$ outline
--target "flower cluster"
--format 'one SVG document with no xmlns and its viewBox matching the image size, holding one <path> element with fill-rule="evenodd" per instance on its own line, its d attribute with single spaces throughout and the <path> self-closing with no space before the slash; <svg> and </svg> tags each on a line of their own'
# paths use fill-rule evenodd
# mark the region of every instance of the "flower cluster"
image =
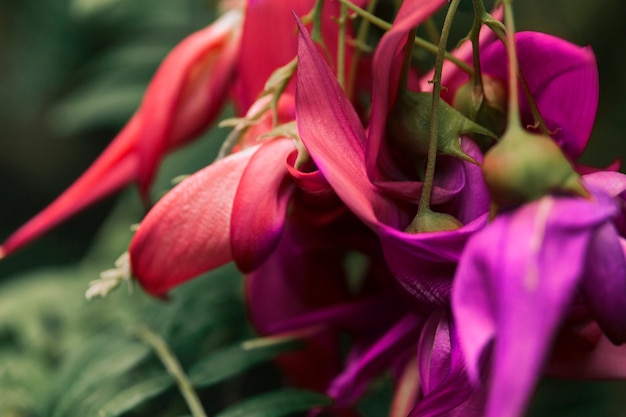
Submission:
<svg viewBox="0 0 626 417">
<path fill-rule="evenodd" d="M 355 405 L 373 378 L 390 369 L 396 384 L 391 416 L 519 416 L 524 413 L 538 378 L 545 374 L 577 378 L 626 378 L 626 280 L 626 177 L 614 170 L 590 168 L 576 162 L 589 140 L 598 101 L 598 74 L 593 51 L 536 31 L 515 33 L 510 0 L 488 14 L 481 1 L 474 1 L 475 20 L 467 41 L 450 53 L 445 48 L 458 0 L 403 0 L 390 25 L 373 13 L 387 14 L 395 2 L 327 0 L 229 2 L 229 10 L 211 26 L 185 39 L 167 57 L 151 83 L 139 110 L 102 156 L 72 187 L 3 244 L 0 254 L 8 255 L 72 214 L 134 180 L 146 201 L 155 170 L 166 153 L 190 140 L 214 122 L 227 99 L 234 102 L 238 117 L 222 122 L 233 128 L 217 160 L 182 182 L 156 203 L 141 223 L 129 247 L 131 273 L 148 293 L 158 296 L 204 272 L 233 261 L 245 275 L 247 304 L 252 322 L 262 335 L 294 334 L 307 340 L 307 348 L 279 359 L 280 365 L 295 384 L 326 392 L 334 401 L 332 413 L 341 413 Z M 448 4 L 439 47 L 416 36 L 416 28 Z M 415 47 L 435 54 L 435 69 L 422 74 L 413 63 Z M 384 29 L 370 48 L 377 32 L 370 25 Z"/>
</svg>

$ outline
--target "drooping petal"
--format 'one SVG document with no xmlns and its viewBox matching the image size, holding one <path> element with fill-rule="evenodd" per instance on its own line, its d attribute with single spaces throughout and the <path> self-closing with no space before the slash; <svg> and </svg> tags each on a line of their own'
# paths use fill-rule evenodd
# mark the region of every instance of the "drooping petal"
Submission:
<svg viewBox="0 0 626 417">
<path fill-rule="evenodd" d="M 235 9 L 228 12 L 208 27 L 193 34 L 182 41 L 165 59 L 159 68 L 150 84 L 139 109 L 142 115 L 142 125 L 137 134 L 136 143 L 140 158 L 140 167 L 137 180 L 145 200 L 158 164 L 166 152 L 176 148 L 194 138 L 213 122 L 220 112 L 230 86 L 230 80 L 234 73 L 239 51 L 242 19 L 242 10 Z"/>
<path fill-rule="evenodd" d="M 281 234 L 284 223 L 289 200 L 295 188 L 287 170 L 286 157 L 296 147 L 291 139 L 277 139 L 264 144 L 249 162 L 242 176 L 234 200 L 230 234 L 233 257 L 239 269 L 244 272 L 250 272 L 258 267 L 275 247 Z"/>
<path fill-rule="evenodd" d="M 0 250 L 0 255 L 6 256 L 36 239 L 63 221 L 92 204 L 106 197 L 134 180 L 138 181 L 144 202 L 149 203 L 148 191 L 158 164 L 166 153 L 192 139 L 215 119 L 223 103 L 234 67 L 242 12 L 234 9 L 207 28 L 192 34 L 171 51 L 159 68 L 148 88 L 140 108 L 118 135 L 81 177 L 45 209 L 6 240 Z"/>
<path fill-rule="evenodd" d="M 476 382 L 480 377 L 480 367 L 486 350 L 493 340 L 489 396 L 486 417 L 519 416 L 525 408 L 530 394 L 535 384 L 557 328 L 584 273 L 585 257 L 596 228 L 610 220 L 615 213 L 615 207 L 601 194 L 595 193 L 593 202 L 578 198 L 566 197 L 547 197 L 521 207 L 515 211 L 501 214 L 485 228 L 470 239 L 458 267 L 452 297 L 453 312 L 471 377 Z"/>
<path fill-rule="evenodd" d="M 202 273 L 225 264 L 232 260 L 230 241 L 230 226 L 233 203 L 241 176 L 250 159 L 258 149 L 258 146 L 231 155 L 212 164 L 186 179 L 161 199 L 143 220 L 130 245 L 131 266 L 134 275 L 146 291 L 156 296 L 164 295 L 170 289 Z"/>
</svg>

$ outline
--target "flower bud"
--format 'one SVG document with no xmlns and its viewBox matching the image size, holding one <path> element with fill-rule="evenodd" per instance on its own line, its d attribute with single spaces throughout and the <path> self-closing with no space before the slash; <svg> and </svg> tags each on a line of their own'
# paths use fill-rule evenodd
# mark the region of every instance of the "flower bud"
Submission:
<svg viewBox="0 0 626 417">
<path fill-rule="evenodd" d="M 507 130 L 499 143 L 489 150 L 485 156 L 482 167 L 484 179 L 494 202 L 500 206 L 509 206 L 525 203 L 542 197 L 550 192 L 561 192 L 586 197 L 590 196 L 582 183 L 581 179 L 556 143 L 549 136 L 533 134 L 522 129 L 515 127 Z"/>
<path fill-rule="evenodd" d="M 465 116 L 500 136 L 504 133 L 506 126 L 507 100 L 507 92 L 505 84 L 501 81 L 495 78 L 489 76 L 483 75 L 483 90 L 475 89 L 473 82 L 469 80 L 458 88 L 453 99 L 453 107 Z M 492 144 L 493 140 L 489 139 L 483 137 L 477 142 L 483 142 L 487 139 L 487 144 Z M 472 135 L 476 140 L 478 135 Z"/>
</svg>

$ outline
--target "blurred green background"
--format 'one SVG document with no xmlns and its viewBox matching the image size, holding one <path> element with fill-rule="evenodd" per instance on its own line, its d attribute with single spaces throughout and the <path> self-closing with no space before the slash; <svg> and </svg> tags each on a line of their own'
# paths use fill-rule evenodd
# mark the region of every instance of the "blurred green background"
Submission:
<svg viewBox="0 0 626 417">
<path fill-rule="evenodd" d="M 210 23 L 215 15 L 213 0 L 0 0 L 0 241 L 44 207 L 82 173 L 136 109 L 150 77 L 165 54 L 186 35 Z M 146 364 L 142 352 L 128 335 L 128 328 L 138 323 L 158 323 L 153 317 L 170 317 L 165 336 L 177 341 L 181 332 L 206 348 L 206 353 L 254 335 L 245 323 L 237 274 L 230 268 L 208 277 L 181 293 L 176 304 L 164 304 L 122 291 L 110 300 L 87 303 L 81 299 L 89 281 L 97 278 L 98 272 L 111 267 L 115 257 L 125 250 L 131 235 L 128 225 L 138 222 L 144 214 L 135 190 L 130 189 L 71 219 L 31 246 L 0 263 L 0 397 L 0 415 L 41 416 L 72 406 L 55 400 L 64 393 L 51 387 L 86 366 L 81 360 L 100 366 L 108 358 L 93 357 L 102 338 L 93 341 L 100 332 L 119 339 L 119 352 L 136 352 L 137 357 L 127 358 L 128 366 L 111 375 L 109 385 L 130 386 L 139 376 L 156 372 L 154 396 L 172 387 L 166 383 L 159 392 L 157 363 Z M 624 53 L 626 2 L 611 0 L 519 0 L 516 5 L 519 30 L 538 30 L 558 35 L 581 45 L 591 45 L 596 53 L 600 74 L 600 105 L 594 133 L 582 162 L 600 167 L 626 155 L 621 128 L 626 110 L 626 57 Z M 613 383 L 577 383 L 545 381 L 537 398 L 533 416 L 626 416 L 625 385 Z M 172 177 L 192 173 L 210 161 L 225 132 L 217 129 L 190 147 L 167 159 L 154 188 L 156 195 L 168 189 Z M 222 398 L 213 404 L 214 411 L 234 400 L 224 392 L 258 390 L 279 384 L 271 369 L 256 370 L 254 389 L 241 382 L 230 382 L 231 391 L 210 391 L 210 398 Z M 193 296 L 216 286 L 223 288 L 227 300 L 236 300 L 237 312 L 225 312 L 219 302 Z M 224 317 L 234 334 L 208 333 L 206 317 L 208 313 Z M 363 405 L 373 416 L 389 393 L 383 388 Z M 189 344 L 181 344 L 178 349 L 190 366 L 197 362 Z M 169 409 L 158 409 L 164 415 L 182 414 L 180 403 L 170 399 Z M 76 413 L 92 409 L 97 405 L 80 403 L 79 390 L 74 403 Z M 109 387 L 109 398 L 118 392 Z"/>
</svg>

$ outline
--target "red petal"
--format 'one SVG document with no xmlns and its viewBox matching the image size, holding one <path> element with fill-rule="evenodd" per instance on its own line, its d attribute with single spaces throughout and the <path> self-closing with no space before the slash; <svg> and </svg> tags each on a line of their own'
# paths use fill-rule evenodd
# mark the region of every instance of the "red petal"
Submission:
<svg viewBox="0 0 626 417">
<path fill-rule="evenodd" d="M 134 275 L 147 292 L 157 296 L 163 295 L 172 288 L 202 273 L 225 264 L 232 260 L 230 245 L 230 222 L 234 198 L 242 173 L 258 146 L 232 155 L 204 168 L 181 183 L 158 202 L 145 218 L 130 245 L 131 264 Z"/>
<path fill-rule="evenodd" d="M 255 269 L 263 262 L 276 246 L 282 231 L 288 204 L 295 186 L 290 178 L 286 163 L 286 159 L 290 152 L 296 149 L 292 139 L 277 139 L 263 144 L 259 150 L 251 159 L 242 176 L 234 201 L 230 232 L 233 256 L 238 268 L 245 272 L 249 272 Z"/>
</svg>

